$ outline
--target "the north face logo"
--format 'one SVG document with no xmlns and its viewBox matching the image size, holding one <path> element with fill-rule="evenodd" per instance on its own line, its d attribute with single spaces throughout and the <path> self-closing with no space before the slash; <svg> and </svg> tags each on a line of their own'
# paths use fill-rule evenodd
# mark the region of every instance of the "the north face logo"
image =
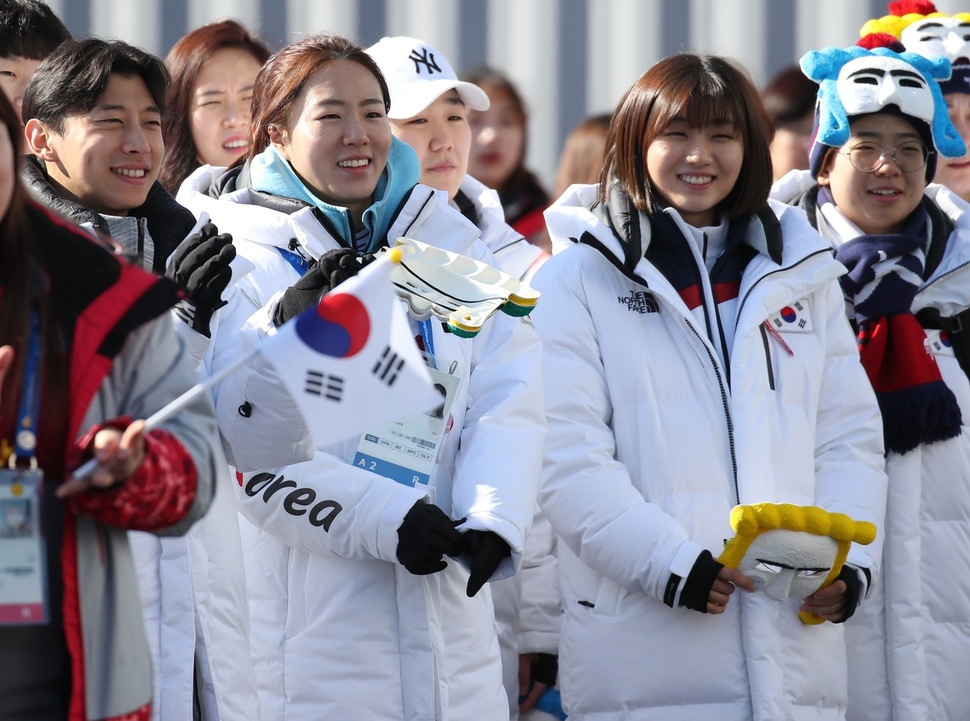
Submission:
<svg viewBox="0 0 970 721">
<path fill-rule="evenodd" d="M 631 290 L 629 296 L 618 296 L 618 303 L 626 305 L 628 311 L 636 312 L 642 314 L 659 312 L 659 307 L 652 293 L 648 291 L 635 291 Z"/>
<path fill-rule="evenodd" d="M 436 62 L 434 55 L 426 47 L 420 52 L 416 49 L 411 52 L 409 59 L 413 61 L 415 65 L 415 73 L 422 74 L 421 66 L 424 66 L 428 74 L 441 73 L 442 71 Z"/>
</svg>

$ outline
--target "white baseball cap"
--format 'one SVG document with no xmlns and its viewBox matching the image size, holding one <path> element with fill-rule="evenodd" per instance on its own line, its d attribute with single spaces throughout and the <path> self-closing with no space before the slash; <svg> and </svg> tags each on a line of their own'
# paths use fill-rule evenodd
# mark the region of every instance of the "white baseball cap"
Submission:
<svg viewBox="0 0 970 721">
<path fill-rule="evenodd" d="M 366 50 L 377 63 L 386 80 L 390 94 L 391 104 L 388 117 L 392 119 L 407 119 L 417 115 L 448 90 L 455 89 L 466 106 L 473 110 L 487 110 L 490 104 L 487 94 L 477 85 L 459 80 L 447 59 L 433 47 L 421 40 L 405 36 L 385 37 Z"/>
</svg>

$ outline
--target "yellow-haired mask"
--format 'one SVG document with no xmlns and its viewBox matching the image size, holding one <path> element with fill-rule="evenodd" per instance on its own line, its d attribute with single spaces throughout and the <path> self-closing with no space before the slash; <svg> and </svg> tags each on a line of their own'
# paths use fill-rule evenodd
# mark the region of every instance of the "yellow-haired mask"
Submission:
<svg viewBox="0 0 970 721">
<path fill-rule="evenodd" d="M 871 523 L 854 520 L 845 514 L 828 512 L 819 507 L 788 504 L 761 503 L 735 506 L 729 519 L 736 536 L 727 541 L 718 561 L 725 566 L 738 569 L 754 582 L 758 589 L 774 600 L 783 600 L 791 596 L 801 599 L 830 584 L 837 578 L 846 560 L 851 543 L 870 544 L 876 537 L 876 527 Z M 815 614 L 798 613 L 804 624 L 818 624 L 824 620 Z"/>
</svg>

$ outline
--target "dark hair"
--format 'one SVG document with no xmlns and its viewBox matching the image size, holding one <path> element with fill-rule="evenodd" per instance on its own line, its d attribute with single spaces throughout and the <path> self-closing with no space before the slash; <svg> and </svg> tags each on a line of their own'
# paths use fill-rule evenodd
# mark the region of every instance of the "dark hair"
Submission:
<svg viewBox="0 0 970 721">
<path fill-rule="evenodd" d="M 762 99 L 770 122 L 773 128 L 800 120 L 813 112 L 819 87 L 816 83 L 807 77 L 796 64 L 785 68 L 774 75 L 762 91 Z"/>
<path fill-rule="evenodd" d="M 108 41 L 97 38 L 87 38 L 80 40 L 69 40 L 64 42 L 41 63 L 29 82 L 24 94 L 22 114 L 25 121 L 36 118 L 61 134 L 67 116 L 89 112 L 102 96 L 112 74 L 141 78 L 161 113 L 165 116 L 165 93 L 169 80 L 169 74 L 161 60 L 147 52 L 120 41 Z"/>
<path fill-rule="evenodd" d="M 254 88 L 251 115 L 250 141 L 246 158 L 253 158 L 264 150 L 269 143 L 268 130 L 270 126 L 287 127 L 294 102 L 303 89 L 309 77 L 322 67 L 335 60 L 345 60 L 357 63 L 369 71 L 378 80 L 386 113 L 390 107 L 390 94 L 384 77 L 376 63 L 360 46 L 345 38 L 335 34 L 318 34 L 283 48 L 266 62 L 257 77 Z"/>
<path fill-rule="evenodd" d="M 13 153 L 13 167 L 5 170 L 12 173 L 12 187 L 9 207 L 0 220 L 0 286 L 3 292 L 3 311 L 0 315 L 0 345 L 12 344 L 19 352 L 3 383 L 5 390 L 19 389 L 24 373 L 26 355 L 23 351 L 26 344 L 30 305 L 28 286 L 30 258 L 36 256 L 33 241 L 37 234 L 45 232 L 43 227 L 32 227 L 31 219 L 36 215 L 28 215 L 27 195 L 20 180 L 20 168 L 24 157 L 21 150 L 23 130 L 19 117 L 5 94 L 0 93 L 0 121 L 9 135 Z M 63 340 L 50 320 L 50 296 L 42 296 L 38 304 L 44 338 L 42 354 L 45 380 L 45 407 L 63 408 L 67 395 L 67 363 L 64 353 Z M 0 401 L 0 418 L 16 417 L 17 392 L 4 392 Z"/>
<path fill-rule="evenodd" d="M 572 184 L 589 184 L 598 182 L 603 163 L 610 120 L 610 114 L 600 114 L 586 117 L 567 137 L 562 151 L 553 189 L 553 197 L 558 198 Z"/>
<path fill-rule="evenodd" d="M 0 57 L 6 58 L 17 56 L 34 60 L 42 60 L 64 41 L 71 39 L 71 34 L 62 22 L 45 3 L 38 0 L 0 0 Z"/>
<path fill-rule="evenodd" d="M 524 166 L 528 151 L 528 113 L 523 97 L 511 80 L 505 75 L 494 68 L 482 66 L 461 73 L 460 79 L 477 85 L 487 92 L 491 89 L 507 93 L 515 110 L 520 117 L 523 130 L 523 144 L 521 154 L 513 171 L 500 187 L 495 188 L 505 206 L 509 200 L 523 193 L 535 193 L 536 189 L 541 189 L 541 184 L 533 173 Z M 544 205 L 547 198 L 543 198 L 540 205 Z M 511 223 L 512 219 L 506 218 L 507 222 Z"/>
<path fill-rule="evenodd" d="M 731 61 L 717 56 L 685 53 L 664 58 L 645 73 L 623 95 L 614 112 L 607 138 L 607 150 L 601 177 L 600 197 L 608 200 L 610 179 L 616 179 L 638 210 L 649 213 L 655 211 L 656 203 L 646 167 L 646 149 L 675 118 L 683 118 L 693 127 L 702 127 L 719 122 L 729 122 L 735 125 L 743 146 L 742 168 L 735 186 L 714 211 L 730 218 L 740 217 L 761 209 L 766 203 L 772 179 L 772 169 L 769 151 L 770 126 L 759 94 L 746 73 Z"/>
<path fill-rule="evenodd" d="M 202 26 L 182 37 L 170 50 L 165 60 L 171 79 L 166 95 L 166 103 L 169 110 L 168 121 L 164 126 L 165 157 L 159 176 L 159 182 L 174 195 L 182 182 L 198 165 L 198 153 L 192 136 L 190 118 L 194 90 L 199 75 L 205 65 L 217 51 L 228 49 L 237 49 L 248 53 L 262 66 L 271 55 L 266 45 L 252 36 L 244 26 L 231 19 Z"/>
</svg>

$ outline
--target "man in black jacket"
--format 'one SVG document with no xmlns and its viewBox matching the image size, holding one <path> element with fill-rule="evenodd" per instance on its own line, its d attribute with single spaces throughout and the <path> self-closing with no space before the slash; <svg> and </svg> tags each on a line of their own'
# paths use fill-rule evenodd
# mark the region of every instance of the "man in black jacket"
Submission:
<svg viewBox="0 0 970 721">
<path fill-rule="evenodd" d="M 173 277 L 188 290 L 188 304 L 182 302 L 177 312 L 192 328 L 208 337 L 211 313 L 223 303 L 220 297 L 230 278 L 229 264 L 235 254 L 229 235 L 220 235 L 210 223 L 187 239 L 196 222 L 192 213 L 176 202 L 157 180 L 164 153 L 162 128 L 169 75 L 161 59 L 123 42 L 89 38 L 63 42 L 38 67 L 24 92 L 23 113 L 28 149 L 31 154 L 24 166 L 24 181 L 34 198 L 111 243 L 120 254 L 150 270 Z"/>
</svg>

